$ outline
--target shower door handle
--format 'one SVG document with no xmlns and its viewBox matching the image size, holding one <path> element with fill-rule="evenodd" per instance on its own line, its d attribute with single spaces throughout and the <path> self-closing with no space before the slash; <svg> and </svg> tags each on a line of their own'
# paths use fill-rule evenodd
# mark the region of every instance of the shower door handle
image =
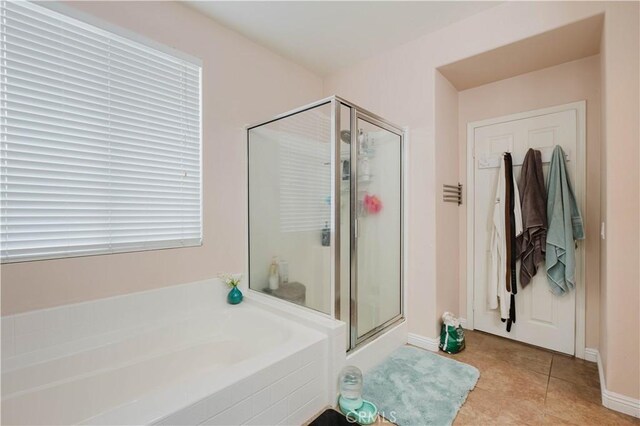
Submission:
<svg viewBox="0 0 640 426">
<path fill-rule="evenodd" d="M 358 230 L 359 226 L 359 219 L 356 218 L 354 222 L 354 234 L 355 238 L 358 238 L 359 234 Z"/>
</svg>

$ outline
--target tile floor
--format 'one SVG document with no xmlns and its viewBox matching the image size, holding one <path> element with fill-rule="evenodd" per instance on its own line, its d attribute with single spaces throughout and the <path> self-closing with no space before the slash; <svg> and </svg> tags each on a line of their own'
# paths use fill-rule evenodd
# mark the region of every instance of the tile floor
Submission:
<svg viewBox="0 0 640 426">
<path fill-rule="evenodd" d="M 510 340 L 477 331 L 466 331 L 466 350 L 456 355 L 440 354 L 472 365 L 480 370 L 480 379 L 456 417 L 454 425 L 520 424 L 525 425 L 640 425 L 640 420 L 605 408 L 601 404 L 600 385 L 597 364 L 558 354 Z"/>
<path fill-rule="evenodd" d="M 458 354 L 450 355 L 442 352 L 438 354 L 475 366 L 480 372 L 480 379 L 457 415 L 453 425 L 633 425 L 640 426 L 640 420 L 608 409 L 601 405 L 600 385 L 597 364 L 577 359 L 478 331 L 466 331 L 466 349 Z M 393 425 L 380 418 L 376 425 Z"/>
</svg>

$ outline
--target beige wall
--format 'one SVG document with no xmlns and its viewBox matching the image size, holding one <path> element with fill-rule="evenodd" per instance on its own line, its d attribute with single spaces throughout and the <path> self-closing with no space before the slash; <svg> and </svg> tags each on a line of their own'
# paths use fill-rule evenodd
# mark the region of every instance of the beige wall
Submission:
<svg viewBox="0 0 640 426">
<path fill-rule="evenodd" d="M 459 168 L 461 181 L 466 183 L 467 147 L 467 124 L 475 121 L 583 100 L 587 100 L 586 201 L 586 211 L 582 213 L 585 221 L 586 238 L 584 242 L 586 255 L 586 346 L 590 348 L 598 348 L 599 319 L 600 176 L 600 55 L 574 61 L 459 92 Z M 462 209 L 459 216 L 460 236 L 459 247 L 460 269 L 460 315 L 466 316 L 467 291 L 466 224 L 466 210 Z"/>
<path fill-rule="evenodd" d="M 605 17 L 602 78 L 604 111 L 603 144 L 605 151 L 603 158 L 603 168 L 606 178 L 603 182 L 602 200 L 605 206 L 606 236 L 603 242 L 602 287 L 604 295 L 601 302 L 602 310 L 601 344 L 606 385 L 608 390 L 640 400 L 640 276 L 638 266 L 640 262 L 640 194 L 638 185 L 640 180 L 640 131 L 639 127 L 640 107 L 640 50 L 638 46 L 640 36 L 639 25 L 640 3 L 631 1 L 610 10 Z"/>
<path fill-rule="evenodd" d="M 2 265 L 2 314 L 8 314 L 209 278 L 221 272 L 240 272 L 245 270 L 246 166 L 246 138 L 243 126 L 321 98 L 322 80 L 305 69 L 276 55 L 182 4 L 171 2 L 71 2 L 70 6 L 184 52 L 203 59 L 203 218 L 204 242 L 202 247 L 163 250 Z"/>
<path fill-rule="evenodd" d="M 603 31 L 600 48 L 601 48 L 600 54 L 601 58 L 600 64 L 601 92 L 601 153 L 600 163 L 601 167 L 601 189 L 600 193 L 601 201 L 600 216 L 603 223 L 607 224 L 607 205 L 606 200 L 607 174 L 606 159 L 607 145 L 605 136 L 607 127 L 606 116 L 606 112 L 608 108 L 606 93 L 606 65 L 608 58 L 606 44 L 606 31 Z M 599 351 L 601 358 L 605 364 L 608 358 L 607 335 L 607 329 L 606 318 L 608 317 L 607 310 L 607 303 L 608 299 L 607 295 L 606 276 L 607 272 L 606 259 L 606 245 L 601 239 L 600 250 L 600 272 L 599 276 L 600 280 L 600 321 L 598 329 L 599 333 Z"/>
<path fill-rule="evenodd" d="M 617 131 L 607 127 L 608 139 L 621 146 L 636 143 L 623 163 L 635 162 L 634 171 L 626 177 L 620 176 L 625 170 L 618 169 L 615 177 L 609 174 L 606 185 L 617 190 L 615 197 L 608 193 L 606 202 L 617 201 L 627 193 L 625 186 L 632 192 L 629 212 L 618 216 L 626 220 L 609 230 L 608 246 L 618 246 L 615 259 L 608 251 L 607 261 L 617 260 L 615 276 L 619 299 L 628 296 L 625 300 L 617 300 L 610 285 L 607 294 L 608 314 L 613 318 L 612 310 L 619 310 L 615 319 L 626 321 L 615 323 L 608 318 L 601 328 L 607 335 L 607 361 L 607 388 L 635 398 L 640 397 L 638 390 L 638 313 L 638 222 L 637 191 L 638 178 L 637 95 L 637 41 L 637 3 L 609 2 L 568 2 L 507 2 L 413 41 L 346 68 L 327 77 L 324 83 L 325 94 L 337 93 L 381 115 L 410 128 L 410 140 L 408 156 L 408 249 L 407 253 L 408 317 L 410 333 L 431 337 L 437 337 L 438 325 L 433 320 L 440 315 L 436 303 L 438 291 L 452 283 L 437 281 L 438 270 L 449 268 L 461 259 L 436 259 L 437 229 L 444 224 L 436 219 L 436 210 L 441 194 L 436 182 L 441 167 L 458 168 L 458 161 L 448 164 L 437 157 L 436 145 L 441 143 L 435 136 L 440 123 L 436 119 L 436 68 L 475 55 L 602 13 L 606 13 L 607 45 L 616 45 L 615 49 L 608 46 L 607 82 L 617 82 L 615 95 L 611 94 L 607 110 L 616 112 Z M 611 329 L 616 327 L 620 334 L 626 332 L 634 335 L 626 342 L 621 335 L 611 338 Z M 633 268 L 626 266 L 620 268 L 620 255 L 634 263 Z M 607 282 L 612 283 L 612 274 L 610 266 L 607 270 Z M 589 335 L 590 342 L 598 340 L 597 332 Z M 586 212 L 593 222 L 598 212 Z M 623 238 L 621 230 L 628 227 L 628 238 Z M 589 308 L 593 310 L 594 295 L 592 290 Z M 608 164 L 615 163 L 608 151 Z M 446 220 L 459 221 L 457 216 Z M 612 221 L 609 209 L 609 228 Z"/>
<path fill-rule="evenodd" d="M 459 240 L 459 227 L 456 218 L 463 209 L 456 203 L 442 202 L 443 184 L 454 185 L 461 181 L 457 163 L 461 151 L 458 142 L 458 121 L 459 101 L 458 92 L 446 78 L 436 71 L 435 76 L 435 118 L 437 125 L 435 131 L 435 155 L 439 162 L 448 165 L 456 165 L 452 167 L 436 167 L 436 247 L 436 264 L 444 266 L 436 268 L 436 283 L 443 283 L 436 286 L 436 323 L 440 318 L 443 312 L 449 311 L 459 316 L 463 311 L 458 311 L 459 296 L 460 288 L 458 284 L 460 280 L 458 264 Z"/>
</svg>

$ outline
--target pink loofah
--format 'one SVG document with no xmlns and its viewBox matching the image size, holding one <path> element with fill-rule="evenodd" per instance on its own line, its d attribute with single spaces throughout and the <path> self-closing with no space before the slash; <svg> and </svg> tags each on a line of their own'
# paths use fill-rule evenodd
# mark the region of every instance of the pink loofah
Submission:
<svg viewBox="0 0 640 426">
<path fill-rule="evenodd" d="M 382 203 L 380 199 L 375 195 L 370 195 L 366 194 L 364 198 L 364 206 L 366 211 L 371 214 L 375 214 L 381 211 L 382 207 Z"/>
</svg>

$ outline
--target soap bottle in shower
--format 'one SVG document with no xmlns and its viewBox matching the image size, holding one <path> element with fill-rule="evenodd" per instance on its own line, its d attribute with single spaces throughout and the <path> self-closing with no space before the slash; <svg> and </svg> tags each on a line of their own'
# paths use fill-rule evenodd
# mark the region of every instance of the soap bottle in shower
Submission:
<svg viewBox="0 0 640 426">
<path fill-rule="evenodd" d="M 287 284 L 289 280 L 289 273 L 288 262 L 284 260 L 280 260 L 278 264 L 278 271 L 281 285 Z"/>
<path fill-rule="evenodd" d="M 277 257 L 274 257 L 270 266 L 269 273 L 269 286 L 270 290 L 277 290 L 279 287 L 279 277 L 278 264 Z"/>
<path fill-rule="evenodd" d="M 369 159 L 367 156 L 363 156 L 360 160 L 359 165 L 359 171 L 358 171 L 360 176 L 359 181 L 366 182 L 370 181 L 370 166 Z"/>
<path fill-rule="evenodd" d="M 321 245 L 324 247 L 329 247 L 330 245 L 330 238 L 331 230 L 329 226 L 328 222 L 325 222 L 325 226 L 322 230 L 321 239 Z"/>
</svg>

